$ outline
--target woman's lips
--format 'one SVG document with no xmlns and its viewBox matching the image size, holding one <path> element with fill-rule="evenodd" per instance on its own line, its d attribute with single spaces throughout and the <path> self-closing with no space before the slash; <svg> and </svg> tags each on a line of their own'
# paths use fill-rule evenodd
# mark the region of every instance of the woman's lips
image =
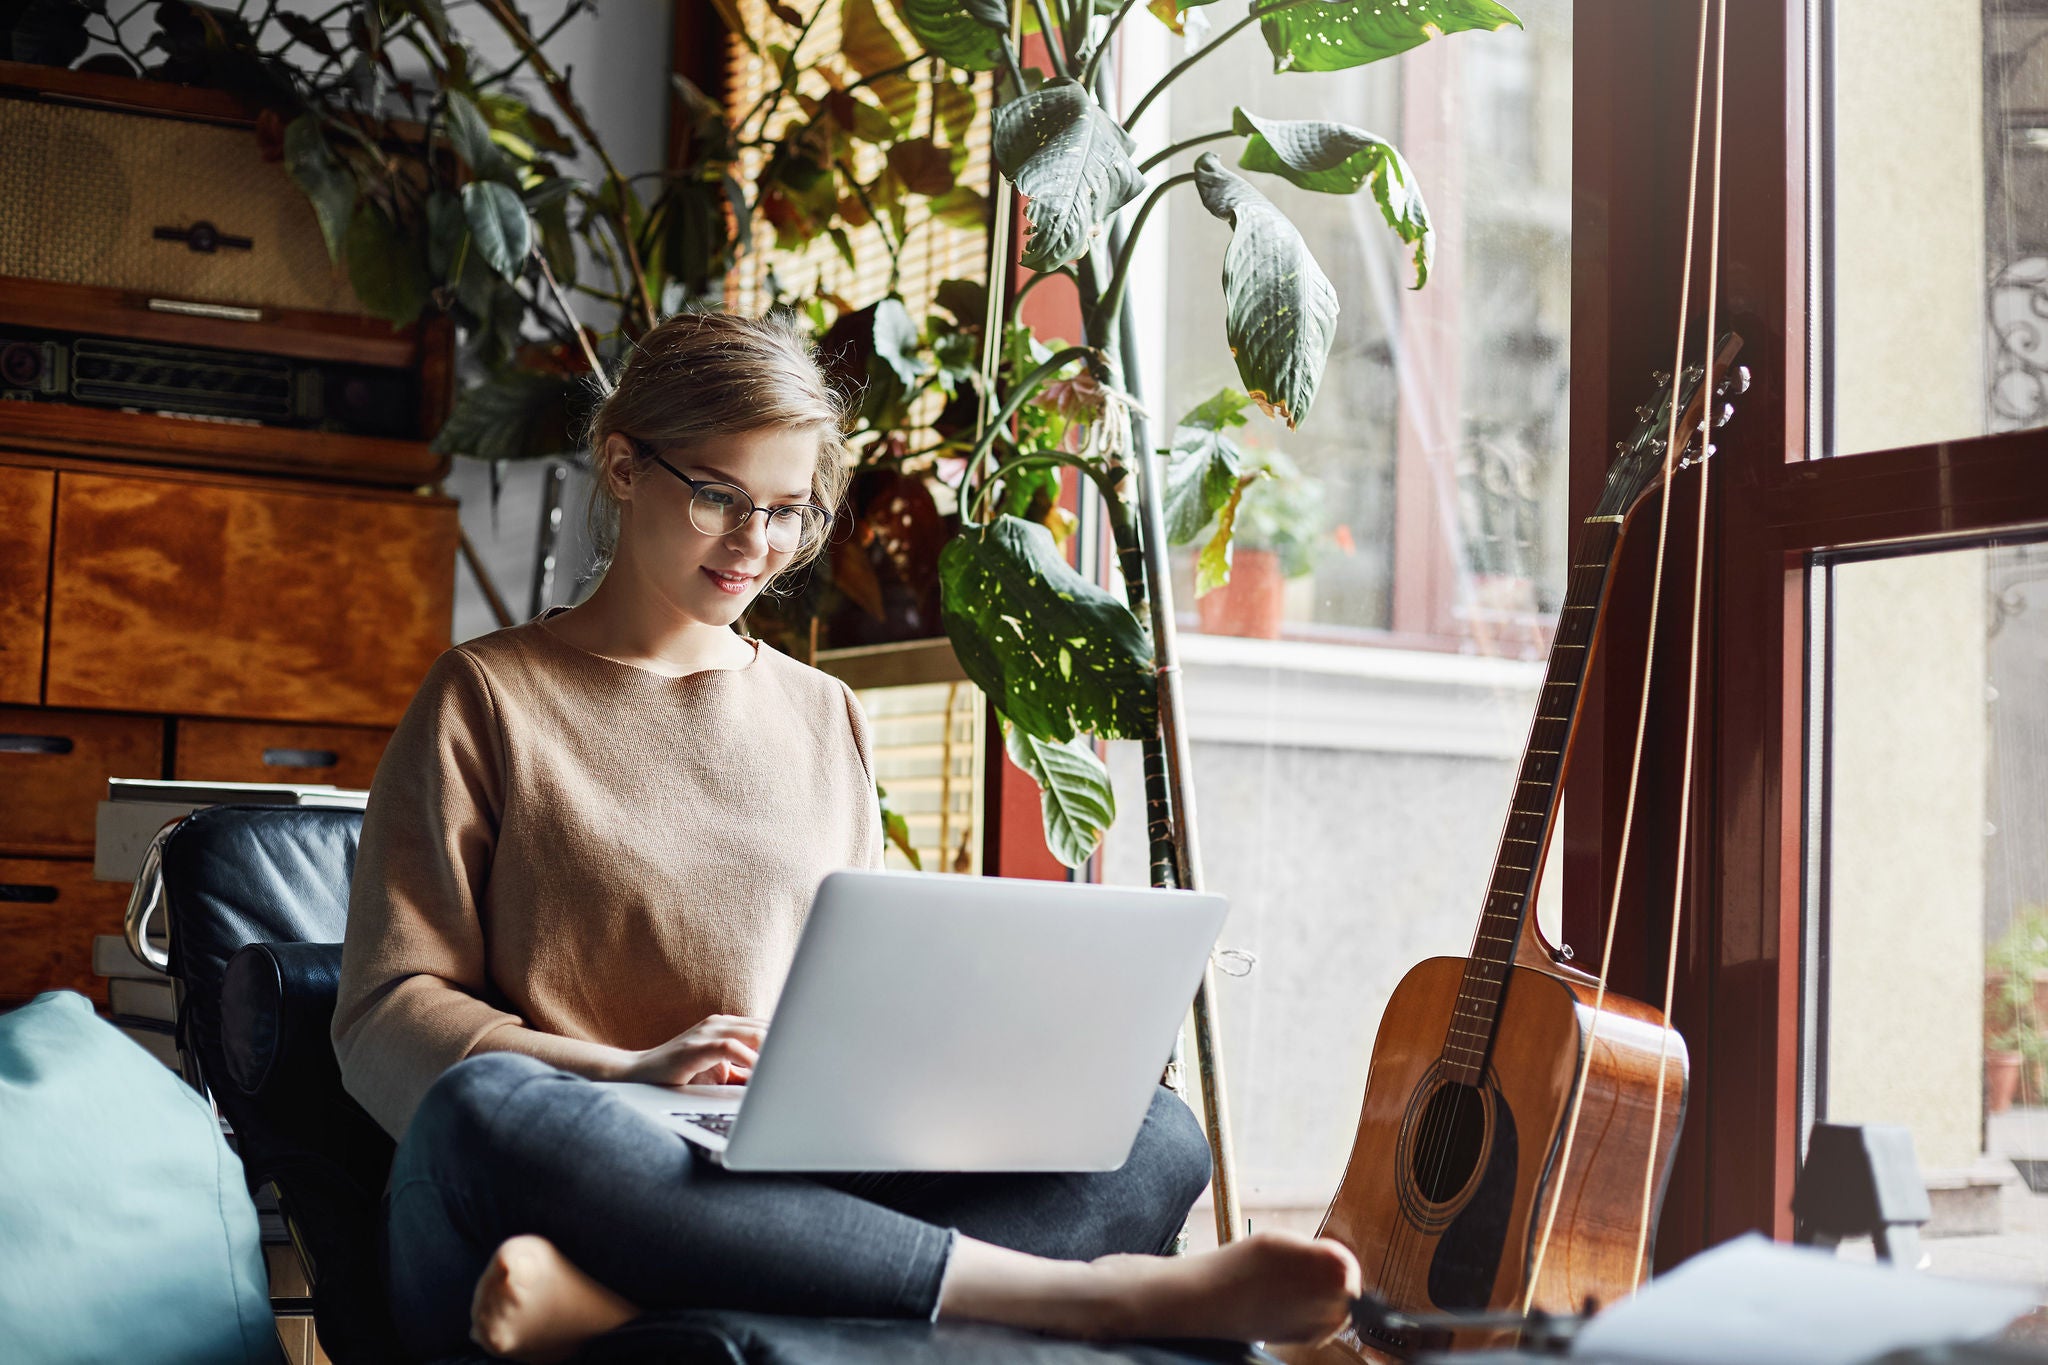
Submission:
<svg viewBox="0 0 2048 1365">
<path fill-rule="evenodd" d="M 743 595 L 755 580 L 755 575 L 722 572 L 704 566 L 701 571 L 708 577 L 719 590 L 730 595 Z"/>
</svg>

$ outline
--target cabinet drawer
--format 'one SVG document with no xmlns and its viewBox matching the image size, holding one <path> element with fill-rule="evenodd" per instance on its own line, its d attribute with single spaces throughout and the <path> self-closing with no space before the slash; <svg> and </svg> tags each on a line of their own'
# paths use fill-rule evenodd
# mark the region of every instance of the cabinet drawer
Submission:
<svg viewBox="0 0 2048 1365">
<path fill-rule="evenodd" d="M 16 1004 L 48 989 L 74 989 L 88 996 L 103 1010 L 107 1005 L 106 982 L 93 974 L 91 948 L 94 934 L 121 934 L 130 889 L 128 885 L 93 881 L 90 862 L 0 858 L 0 1001 Z"/>
<path fill-rule="evenodd" d="M 174 777 L 180 780 L 330 784 L 346 788 L 368 788 L 392 731 L 384 729 L 179 719 L 175 724 Z"/>
<path fill-rule="evenodd" d="M 397 722 L 435 657 L 449 645 L 458 531 L 453 502 L 398 494 L 286 489 L 249 483 L 112 476 L 64 471 L 57 480 L 47 704 L 167 711 L 201 716 L 388 726 Z"/>
<path fill-rule="evenodd" d="M 40 701 L 55 474 L 51 471 L 0 465 L 0 528 L 7 528 L 0 536 L 0 703 L 34 704 Z"/>
<path fill-rule="evenodd" d="M 162 777 L 165 724 L 160 718 L 0 706 L 0 854 L 89 857 L 93 853 L 96 807 L 106 797 L 108 777 L 156 779 Z"/>
</svg>

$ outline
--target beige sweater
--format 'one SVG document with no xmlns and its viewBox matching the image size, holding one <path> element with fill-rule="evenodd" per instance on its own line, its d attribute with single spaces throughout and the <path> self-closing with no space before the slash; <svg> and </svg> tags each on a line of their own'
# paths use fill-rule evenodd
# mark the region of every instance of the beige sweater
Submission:
<svg viewBox="0 0 2048 1365">
<path fill-rule="evenodd" d="M 333 1037 L 346 1088 L 396 1138 L 434 1079 L 484 1041 L 547 1059 L 561 1036 L 638 1050 L 662 1043 L 713 1013 L 769 1015 L 817 884 L 834 867 L 880 865 L 882 844 L 864 715 L 845 684 L 761 645 L 750 666 L 671 678 L 583 651 L 533 621 L 460 644 L 438 658 L 396 731 L 375 775 L 354 872 Z"/>
</svg>

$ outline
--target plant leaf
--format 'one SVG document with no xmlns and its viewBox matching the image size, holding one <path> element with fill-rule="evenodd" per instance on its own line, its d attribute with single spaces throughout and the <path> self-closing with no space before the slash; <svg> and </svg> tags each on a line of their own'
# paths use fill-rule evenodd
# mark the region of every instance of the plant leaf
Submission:
<svg viewBox="0 0 2048 1365">
<path fill-rule="evenodd" d="M 921 137 L 894 143 L 887 149 L 886 162 L 911 193 L 927 196 L 942 196 L 955 187 L 950 155 L 930 138 Z"/>
<path fill-rule="evenodd" d="M 1168 456 L 1162 496 L 1162 508 L 1169 545 L 1190 543 L 1231 500 L 1248 461 L 1242 448 L 1219 430 L 1184 425 L 1177 430 L 1174 445 Z"/>
<path fill-rule="evenodd" d="M 1147 9 L 1176 35 L 1185 35 L 1184 17 L 1187 11 L 1214 2 L 1214 0 L 1150 0 Z"/>
<path fill-rule="evenodd" d="M 985 320 L 987 305 L 987 287 L 979 281 L 960 279 L 947 279 L 938 285 L 934 294 L 935 305 L 951 313 L 961 327 L 980 327 Z"/>
<path fill-rule="evenodd" d="M 1234 132 L 1250 136 L 1239 163 L 1244 169 L 1279 174 L 1300 188 L 1326 193 L 1351 194 L 1369 181 L 1388 224 L 1412 249 L 1416 289 L 1425 284 L 1433 258 L 1434 238 L 1429 215 L 1410 168 L 1395 147 L 1362 130 L 1336 122 L 1261 119 L 1240 107 L 1234 111 Z"/>
<path fill-rule="evenodd" d="M 512 160 L 492 138 L 490 127 L 475 103 L 462 93 L 450 90 L 446 97 L 446 123 L 450 141 L 458 155 L 480 179 L 511 180 L 515 170 Z"/>
<path fill-rule="evenodd" d="M 1242 413 L 1253 404 L 1248 395 L 1235 389 L 1225 387 L 1182 417 L 1179 426 L 1194 427 L 1215 431 L 1246 425 L 1248 419 Z"/>
<path fill-rule="evenodd" d="M 1390 57 L 1445 34 L 1476 29 L 1490 31 L 1521 24 L 1516 14 L 1492 0 L 1340 0 L 1335 3 L 1298 3 L 1279 8 L 1261 19 L 1261 28 L 1274 59 L 1274 72 L 1342 70 Z"/>
<path fill-rule="evenodd" d="M 989 208 L 987 198 L 970 186 L 959 185 L 931 199 L 929 206 L 932 216 L 950 226 L 966 230 L 978 230 L 986 227 L 989 220 Z"/>
<path fill-rule="evenodd" d="M 1266 473 L 1262 470 L 1239 476 L 1217 514 L 1217 530 L 1198 555 L 1196 591 L 1198 597 L 1226 585 L 1230 576 L 1235 521 L 1245 490 Z"/>
<path fill-rule="evenodd" d="M 906 818 L 890 803 L 886 790 L 878 783 L 876 787 L 878 809 L 881 817 L 883 832 L 888 842 L 896 846 L 905 856 L 915 869 L 922 871 L 921 857 L 911 842 Z"/>
<path fill-rule="evenodd" d="M 454 408 L 432 444 L 436 452 L 489 460 L 513 460 L 552 457 L 575 451 L 572 424 L 588 407 L 588 395 L 577 381 L 565 375 L 513 370 L 491 377 L 459 392 Z"/>
<path fill-rule="evenodd" d="M 332 261 L 340 263 L 357 197 L 357 188 L 353 177 L 328 148 L 318 116 L 309 113 L 291 121 L 283 137 L 284 162 L 289 175 L 310 200 Z"/>
<path fill-rule="evenodd" d="M 883 21 L 874 0 L 843 0 L 841 8 L 842 38 L 840 52 L 850 66 L 862 77 L 869 77 L 903 63 L 908 56 L 895 34 Z"/>
<path fill-rule="evenodd" d="M 1063 744 L 1037 739 L 1013 725 L 1005 724 L 1005 745 L 1011 760 L 1037 783 L 1041 791 L 1044 830 L 1049 851 L 1068 867 L 1081 867 L 1098 846 L 1115 817 L 1115 798 L 1108 771 L 1095 752 L 1092 740 L 1084 736 Z"/>
<path fill-rule="evenodd" d="M 891 294 L 878 301 L 874 311 L 873 338 L 875 355 L 890 368 L 907 388 L 915 389 L 928 370 L 918 353 L 920 337 L 919 331 L 900 297 Z"/>
<path fill-rule="evenodd" d="M 1002 50 L 1009 25 L 999 0 L 894 0 L 899 16 L 926 51 L 965 71 L 990 71 L 1002 64 Z"/>
<path fill-rule="evenodd" d="M 429 284 L 421 247 L 374 205 L 366 201 L 357 205 L 349 225 L 345 246 L 349 278 L 356 297 L 370 314 L 404 326 L 416 320 L 427 302 Z"/>
<path fill-rule="evenodd" d="M 1062 76 L 996 108 L 993 116 L 992 149 L 1000 168 L 1030 200 L 1028 211 L 1030 233 L 1021 260 L 1028 269 L 1052 270 L 1080 256 L 1109 217 L 1144 190 L 1146 181 L 1131 158 L 1132 140 L 1077 81 Z"/>
<path fill-rule="evenodd" d="M 1234 228 L 1223 266 L 1227 338 L 1248 394 L 1267 413 L 1295 428 L 1310 409 L 1334 336 L 1339 300 L 1296 228 L 1272 203 L 1224 166 L 1213 153 L 1203 153 L 1195 163 L 1196 185 L 1205 208 Z"/>
<path fill-rule="evenodd" d="M 492 181 L 473 181 L 462 188 L 461 195 L 464 212 L 476 247 L 490 267 L 509 282 L 520 276 L 533 243 L 533 224 L 520 197 L 505 185 Z"/>
<path fill-rule="evenodd" d="M 1150 733 L 1157 717 L 1150 645 L 1140 624 L 1121 600 L 1077 574 L 1060 555 L 1047 528 L 1004 515 L 950 539 L 941 555 L 942 619 L 964 670 L 1013 724 L 1036 738 L 1059 742 L 1083 730 L 1107 738 L 1135 738 Z"/>
</svg>

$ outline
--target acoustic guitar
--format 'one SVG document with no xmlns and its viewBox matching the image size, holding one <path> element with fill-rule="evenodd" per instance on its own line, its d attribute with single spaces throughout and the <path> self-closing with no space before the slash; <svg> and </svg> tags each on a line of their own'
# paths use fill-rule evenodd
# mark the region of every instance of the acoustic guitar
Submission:
<svg viewBox="0 0 2048 1365">
<path fill-rule="evenodd" d="M 1361 1116 L 1349 1161 L 1319 1233 L 1347 1244 L 1361 1264 L 1365 1291 L 1405 1314 L 1529 1308 L 1567 1314 L 1634 1289 L 1645 1175 L 1655 1180 L 1647 1242 L 1654 1242 L 1654 1222 L 1681 1122 L 1686 1086 L 1686 1047 L 1655 1008 L 1608 993 L 1596 1003 L 1597 983 L 1544 942 L 1530 909 L 1552 832 L 1588 665 L 1598 642 L 1610 575 L 1630 517 L 1661 484 L 1671 404 L 1680 404 L 1679 432 L 1695 435 L 1708 387 L 1692 366 L 1636 411 L 1639 422 L 1611 465 L 1598 507 L 1578 536 L 1546 673 L 1469 957 L 1424 960 L 1403 978 L 1386 1007 L 1373 1049 Z M 1404 1358 L 1420 1350 L 1501 1344 L 1498 1332 L 1412 1333 L 1352 1326 L 1326 1345 L 1281 1352 L 1296 1365 L 1344 1365 Z M 1713 373 L 1723 376 L 1742 343 L 1732 333 L 1722 340 Z M 1584 1092 L 1565 1170 L 1566 1133 L 1581 1084 Z M 1717 388 L 1722 401 L 1748 382 L 1739 370 Z M 1715 425 L 1727 419 L 1729 404 L 1718 400 Z"/>
</svg>

